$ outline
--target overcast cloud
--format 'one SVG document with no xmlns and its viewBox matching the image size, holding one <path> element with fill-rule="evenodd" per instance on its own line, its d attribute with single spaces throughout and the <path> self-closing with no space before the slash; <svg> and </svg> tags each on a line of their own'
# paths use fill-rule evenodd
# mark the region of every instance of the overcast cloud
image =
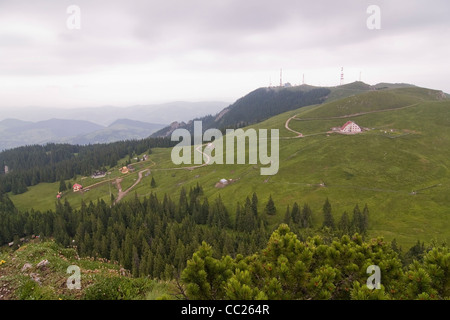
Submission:
<svg viewBox="0 0 450 320">
<path fill-rule="evenodd" d="M 0 108 L 31 106 L 64 107 L 116 105 L 125 106 L 181 100 L 189 101 L 220 100 L 232 102 L 253 89 L 279 83 L 279 70 L 283 67 L 283 82 L 299 84 L 304 73 L 306 84 L 332 86 L 339 84 L 340 68 L 344 66 L 345 82 L 353 82 L 361 76 L 363 81 L 370 84 L 381 82 L 405 82 L 450 92 L 449 70 L 450 44 L 447 37 L 450 32 L 450 4 L 448 0 L 418 1 L 379 1 L 357 0 L 323 1 L 283 0 L 170 0 L 158 1 L 130 0 L 126 1 L 86 0 L 57 1 L 51 0 L 0 0 Z M 81 30 L 69 30 L 65 23 L 70 15 L 66 12 L 68 5 L 77 5 L 81 10 Z M 369 5 L 378 5 L 381 10 L 381 30 L 369 30 L 366 25 L 369 15 L 366 11 Z"/>
</svg>

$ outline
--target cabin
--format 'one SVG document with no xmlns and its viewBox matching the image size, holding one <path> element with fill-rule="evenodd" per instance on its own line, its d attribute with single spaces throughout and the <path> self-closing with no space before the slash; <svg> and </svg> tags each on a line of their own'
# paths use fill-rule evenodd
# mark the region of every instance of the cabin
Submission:
<svg viewBox="0 0 450 320">
<path fill-rule="evenodd" d="M 73 188 L 73 192 L 77 192 L 81 190 L 82 189 L 82 185 L 78 184 L 74 184 L 72 188 Z"/>
<path fill-rule="evenodd" d="M 362 129 L 357 124 L 352 121 L 349 121 L 343 125 L 340 129 L 340 132 L 343 133 L 358 133 L 362 132 Z"/>
<path fill-rule="evenodd" d="M 125 166 L 120 169 L 118 170 L 123 174 L 125 174 L 129 172 L 129 171 L 128 167 Z"/>
<path fill-rule="evenodd" d="M 97 171 L 93 173 L 91 177 L 95 179 L 102 178 L 106 176 L 106 172 L 102 171 Z"/>
</svg>

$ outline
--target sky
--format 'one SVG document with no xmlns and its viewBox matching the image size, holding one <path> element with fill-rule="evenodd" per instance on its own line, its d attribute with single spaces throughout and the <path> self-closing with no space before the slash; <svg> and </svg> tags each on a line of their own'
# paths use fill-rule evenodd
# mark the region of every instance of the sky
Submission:
<svg viewBox="0 0 450 320">
<path fill-rule="evenodd" d="M 450 67 L 450 2 L 446 0 L 383 0 L 304 1 L 300 0 L 121 0 L 0 0 L 0 109 L 26 107 L 52 107 L 63 108 L 142 105 L 175 101 L 222 101 L 233 102 L 256 88 L 279 84 L 282 68 L 282 81 L 297 85 L 303 83 L 319 86 L 335 86 L 340 84 L 341 67 L 344 67 L 344 83 L 360 80 L 370 84 L 382 82 L 409 83 L 450 93 L 449 71 Z"/>
</svg>

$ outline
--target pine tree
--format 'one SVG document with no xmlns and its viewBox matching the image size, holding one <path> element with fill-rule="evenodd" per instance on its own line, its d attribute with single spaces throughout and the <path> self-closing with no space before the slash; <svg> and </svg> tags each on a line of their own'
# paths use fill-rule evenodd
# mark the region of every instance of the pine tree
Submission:
<svg viewBox="0 0 450 320">
<path fill-rule="evenodd" d="M 304 228 L 311 228 L 312 226 L 312 211 L 308 204 L 304 204 L 301 214 L 301 227 Z"/>
<path fill-rule="evenodd" d="M 176 210 L 176 213 L 175 218 L 177 222 L 182 222 L 180 221 L 184 218 L 183 217 L 190 213 L 189 208 L 187 196 L 186 191 L 184 187 L 182 187 L 180 191 L 179 204 L 178 210 Z"/>
<path fill-rule="evenodd" d="M 298 202 L 294 202 L 291 213 L 292 222 L 297 225 L 300 226 L 301 220 L 301 212 L 299 207 L 297 203 Z"/>
<path fill-rule="evenodd" d="M 291 214 L 289 205 L 288 205 L 286 210 L 284 220 L 283 220 L 285 224 L 289 225 L 291 222 Z"/>
<path fill-rule="evenodd" d="M 351 227 L 351 225 L 348 213 L 345 211 L 342 215 L 339 221 L 338 225 L 338 229 L 341 231 L 342 235 L 346 234 L 349 235 Z"/>
<path fill-rule="evenodd" d="M 276 208 L 274 203 L 272 199 L 272 198 L 271 194 L 265 208 L 265 213 L 268 215 L 275 215 L 276 213 Z"/>
<path fill-rule="evenodd" d="M 156 188 L 156 183 L 153 176 L 152 175 L 151 184 L 151 188 Z"/>
<path fill-rule="evenodd" d="M 245 231 L 250 232 L 256 228 L 257 224 L 257 218 L 254 213 L 254 209 L 250 200 L 247 196 L 246 201 L 243 210 L 241 213 L 241 219 L 240 224 L 241 222 L 242 230 Z"/>
<path fill-rule="evenodd" d="M 369 224 L 369 210 L 367 204 L 365 204 L 365 207 L 364 207 L 361 219 L 361 232 L 364 233 L 368 230 Z"/>
<path fill-rule="evenodd" d="M 140 260 L 137 248 L 133 244 L 132 251 L 132 273 L 133 277 L 139 277 L 140 264 Z"/>
<path fill-rule="evenodd" d="M 393 251 L 397 253 L 401 258 L 402 256 L 402 250 L 400 246 L 399 248 L 397 241 L 395 237 L 391 242 L 391 247 Z"/>
<path fill-rule="evenodd" d="M 200 218 L 198 222 L 200 224 L 206 224 L 209 214 L 210 209 L 209 207 L 209 203 L 207 198 L 205 198 L 201 207 L 200 213 Z"/>
<path fill-rule="evenodd" d="M 64 180 L 62 178 L 60 181 L 59 192 L 63 192 L 67 190 L 67 186 Z"/>
<path fill-rule="evenodd" d="M 323 206 L 323 217 L 324 215 L 323 227 L 327 227 L 331 229 L 334 229 L 335 227 L 334 218 L 333 218 L 331 205 L 328 198 L 327 198 Z"/>
<path fill-rule="evenodd" d="M 255 217 L 258 217 L 258 198 L 255 192 L 254 192 L 252 196 L 252 200 L 251 205 L 253 213 Z"/>
<path fill-rule="evenodd" d="M 239 202 L 238 201 L 236 205 L 235 222 L 235 230 L 239 231 L 243 231 L 242 220 L 242 212 L 243 210 Z"/>
</svg>

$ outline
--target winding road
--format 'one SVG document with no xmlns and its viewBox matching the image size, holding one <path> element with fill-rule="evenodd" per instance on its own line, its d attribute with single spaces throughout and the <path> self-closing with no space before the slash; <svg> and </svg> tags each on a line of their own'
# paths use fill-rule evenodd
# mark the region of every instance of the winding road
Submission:
<svg viewBox="0 0 450 320">
<path fill-rule="evenodd" d="M 297 118 L 297 114 L 289 118 L 285 123 L 285 127 L 287 130 L 292 132 L 296 134 L 298 136 L 293 137 L 289 137 L 289 139 L 306 137 L 306 136 L 299 132 L 290 128 L 289 124 L 291 120 L 302 121 L 326 120 L 341 119 L 342 119 L 370 114 L 376 113 L 393 111 L 400 110 L 408 108 L 413 107 L 419 104 L 420 103 L 417 103 L 413 104 L 401 107 L 378 110 L 369 111 L 365 112 L 361 112 L 348 115 L 330 117 L 320 118 Z M 315 135 L 317 134 L 312 134 L 308 136 Z M 317 133 L 320 134 L 324 134 L 322 133 Z"/>
<path fill-rule="evenodd" d="M 117 180 L 116 178 L 116 186 L 118 189 L 118 195 L 114 202 L 114 204 L 116 204 L 130 192 L 135 186 L 139 184 L 142 179 L 142 177 L 143 173 L 150 170 L 149 168 L 143 170 L 138 173 L 138 178 L 133 185 L 128 188 L 127 190 L 123 191 L 122 190 L 120 183 L 122 179 L 118 178 Z"/>
<path fill-rule="evenodd" d="M 342 119 L 346 118 L 359 116 L 373 113 L 384 112 L 399 110 L 407 108 L 412 107 L 419 103 L 414 104 L 398 108 L 379 110 L 357 113 L 349 115 L 340 116 L 324 118 L 309 118 L 303 119 L 297 118 L 297 114 L 287 119 L 285 123 L 285 129 L 295 134 L 295 136 L 291 137 L 284 137 L 284 139 L 294 139 L 307 137 L 300 132 L 293 129 L 289 127 L 291 120 L 301 121 L 316 120 Z M 145 169 L 138 172 L 138 179 L 134 183 L 134 184 L 124 191 L 122 190 L 120 182 L 122 181 L 122 178 L 116 178 L 115 181 L 116 187 L 118 190 L 118 195 L 114 202 L 115 205 L 122 200 L 131 190 L 141 182 L 144 172 L 150 171 L 149 167 Z M 197 165 L 185 167 L 162 168 L 156 169 L 151 169 L 154 170 L 166 171 L 173 170 L 192 170 L 203 167 L 209 165 L 211 161 L 211 157 L 207 154 L 203 152 L 203 147 L 209 143 L 206 143 L 195 148 L 195 150 L 203 155 L 203 159 L 207 158 L 204 163 Z M 104 183 L 112 181 L 114 179 L 110 179 L 92 185 L 86 188 L 93 187 Z M 157 164 L 153 161 L 151 167 Z"/>
<path fill-rule="evenodd" d="M 296 115 L 295 115 L 291 117 L 286 121 L 285 126 L 285 128 L 289 131 L 293 132 L 294 133 L 298 135 L 294 138 L 298 138 L 303 137 L 303 134 L 290 128 L 289 125 L 289 124 L 292 119 L 296 119 Z"/>
<path fill-rule="evenodd" d="M 114 202 L 114 205 L 118 203 L 120 201 L 136 186 L 141 182 L 143 175 L 143 173 L 149 171 L 150 169 L 148 168 L 143 170 L 139 171 L 138 175 L 138 179 L 134 182 L 134 184 L 124 191 L 123 192 L 121 186 L 120 182 L 123 180 L 121 178 L 117 178 L 116 181 L 116 186 L 118 190 L 118 195 Z M 152 169 L 155 170 L 194 170 L 194 169 L 209 165 L 211 158 L 208 154 L 205 154 L 201 148 L 205 145 L 205 144 L 197 147 L 195 150 L 203 155 L 207 159 L 206 162 L 200 165 L 193 166 L 187 167 L 165 168 L 163 169 Z M 156 163 L 152 161 L 153 162 L 152 166 L 156 164 Z"/>
</svg>

